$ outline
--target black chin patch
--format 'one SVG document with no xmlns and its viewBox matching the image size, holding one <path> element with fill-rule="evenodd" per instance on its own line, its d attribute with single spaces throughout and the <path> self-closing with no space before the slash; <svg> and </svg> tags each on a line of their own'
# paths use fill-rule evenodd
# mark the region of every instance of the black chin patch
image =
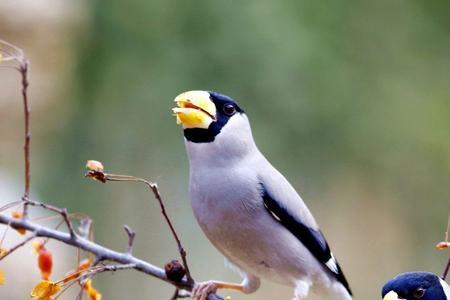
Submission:
<svg viewBox="0 0 450 300">
<path fill-rule="evenodd" d="M 211 123 L 208 129 L 198 128 L 190 128 L 184 129 L 184 135 L 187 140 L 196 143 L 207 143 L 212 142 L 216 139 L 215 138 L 220 132 L 222 128 L 226 123 L 228 120 L 228 118 L 224 124 L 220 124 L 219 122 L 215 122 Z"/>
<path fill-rule="evenodd" d="M 209 129 L 194 128 L 190 128 L 188 129 L 184 129 L 184 135 L 187 140 L 191 142 L 198 143 L 206 143 L 213 142 L 215 138 L 215 135 L 211 134 L 212 133 L 207 130 Z"/>
</svg>

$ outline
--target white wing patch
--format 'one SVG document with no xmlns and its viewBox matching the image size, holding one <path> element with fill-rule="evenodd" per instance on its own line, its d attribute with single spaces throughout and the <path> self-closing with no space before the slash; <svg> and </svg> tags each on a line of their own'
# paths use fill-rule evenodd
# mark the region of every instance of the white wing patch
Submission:
<svg viewBox="0 0 450 300">
<path fill-rule="evenodd" d="M 450 299 L 450 288 L 448 284 L 443 280 L 440 277 L 440 282 L 445 294 L 447 299 Z"/>
<path fill-rule="evenodd" d="M 331 256 L 331 257 L 325 264 L 333 273 L 338 274 L 339 274 L 339 272 L 336 260 L 332 252 L 331 254 L 330 252 Z"/>
<path fill-rule="evenodd" d="M 268 205 L 264 202 L 264 205 L 265 207 L 278 222 L 281 222 L 280 216 L 279 218 L 273 211 L 269 209 Z"/>
</svg>

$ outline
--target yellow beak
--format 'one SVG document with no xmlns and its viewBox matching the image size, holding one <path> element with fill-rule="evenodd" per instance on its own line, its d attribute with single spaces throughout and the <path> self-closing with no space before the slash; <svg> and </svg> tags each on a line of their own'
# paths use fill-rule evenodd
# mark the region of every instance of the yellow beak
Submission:
<svg viewBox="0 0 450 300">
<path fill-rule="evenodd" d="M 383 299 L 384 300 L 402 300 L 400 299 L 399 299 L 397 293 L 393 291 L 389 291 L 391 292 L 387 293 Z"/>
<path fill-rule="evenodd" d="M 212 122 L 216 120 L 216 109 L 215 104 L 211 101 L 209 93 L 204 91 L 188 91 L 177 96 L 174 100 L 178 106 L 172 109 L 177 118 L 177 124 L 182 124 L 184 128 L 202 128 L 207 129 Z"/>
</svg>

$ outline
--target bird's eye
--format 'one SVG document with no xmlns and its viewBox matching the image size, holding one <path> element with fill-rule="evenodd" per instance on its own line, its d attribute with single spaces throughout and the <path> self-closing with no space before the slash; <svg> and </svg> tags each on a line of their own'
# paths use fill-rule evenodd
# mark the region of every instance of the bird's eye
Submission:
<svg viewBox="0 0 450 300">
<path fill-rule="evenodd" d="M 425 292 L 425 289 L 421 288 L 417 288 L 415 291 L 414 289 L 413 296 L 415 299 L 420 299 L 424 296 Z"/>
<path fill-rule="evenodd" d="M 234 105 L 230 104 L 225 104 L 223 108 L 224 113 L 230 116 L 234 114 L 236 111 L 236 109 Z"/>
</svg>

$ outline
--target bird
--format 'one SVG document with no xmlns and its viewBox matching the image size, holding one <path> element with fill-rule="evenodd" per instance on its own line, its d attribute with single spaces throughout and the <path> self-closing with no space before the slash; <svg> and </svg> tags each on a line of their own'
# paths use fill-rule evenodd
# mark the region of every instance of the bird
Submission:
<svg viewBox="0 0 450 300">
<path fill-rule="evenodd" d="M 208 281 L 199 283 L 194 286 L 192 293 L 193 299 L 204 300 L 210 292 L 215 292 L 219 289 L 230 289 L 248 294 L 256 291 L 260 285 L 260 278 L 290 286 L 294 289 L 294 300 L 304 300 L 311 290 L 317 294 L 337 300 L 352 300 L 351 289 L 340 267 L 315 219 L 297 192 L 287 180 L 264 156 L 258 149 L 253 138 L 249 121 L 245 112 L 236 101 L 225 95 L 210 91 L 195 90 L 182 93 L 175 98 L 176 107 L 172 109 L 178 124 L 182 125 L 186 149 L 189 162 L 189 192 L 192 208 L 195 218 L 208 239 L 225 257 L 228 264 L 240 274 L 243 280 L 240 284 L 218 281 Z"/>
<path fill-rule="evenodd" d="M 427 272 L 406 272 L 398 275 L 385 284 L 382 289 L 382 300 L 389 300 L 446 300 L 450 299 L 450 287 L 445 281 L 433 273 Z"/>
</svg>

